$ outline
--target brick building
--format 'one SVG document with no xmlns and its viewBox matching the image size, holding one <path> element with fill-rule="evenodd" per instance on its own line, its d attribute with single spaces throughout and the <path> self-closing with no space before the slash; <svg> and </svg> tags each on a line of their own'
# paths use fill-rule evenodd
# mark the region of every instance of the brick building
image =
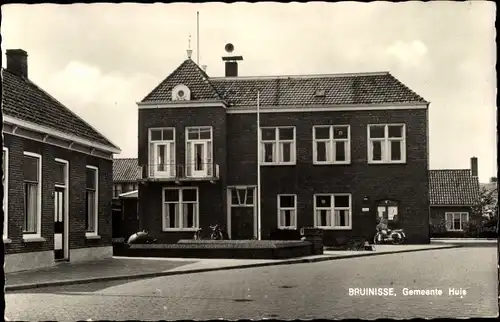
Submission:
<svg viewBox="0 0 500 322">
<path fill-rule="evenodd" d="M 324 229 L 324 242 L 328 245 L 345 242 L 352 237 L 373 238 L 378 217 L 385 216 L 392 224 L 405 228 L 410 242 L 429 243 L 428 146 L 428 103 L 387 72 L 356 74 L 249 77 L 238 76 L 238 63 L 242 56 L 222 57 L 226 64 L 226 77 L 210 77 L 189 58 L 138 103 L 138 157 L 142 172 L 139 194 L 140 225 L 163 242 L 175 242 L 182 238 L 191 238 L 198 227 L 205 229 L 216 223 L 226 226 L 231 239 L 274 238 L 278 235 L 296 238 L 300 228 L 314 226 Z M 257 129 L 257 103 L 259 107 L 260 140 Z M 258 189 L 258 171 L 260 171 L 260 195 Z M 256 164 L 260 154 L 260 170 Z"/>
<path fill-rule="evenodd" d="M 466 227 L 471 221 L 479 225 L 483 216 L 480 214 L 474 214 L 473 207 L 477 203 L 480 196 L 480 186 L 478 178 L 478 161 L 476 157 L 471 157 L 471 169 L 448 169 L 430 170 L 429 184 L 431 227 L 431 233 L 432 237 L 464 237 L 466 232 Z"/>
<path fill-rule="evenodd" d="M 79 261 L 107 257 L 112 255 L 111 236 L 112 162 L 114 153 L 121 153 L 117 147 L 83 120 L 31 81 L 28 77 L 28 67 L 27 54 L 23 49 L 7 50 L 7 68 L 2 70 L 3 160 L 4 207 L 3 236 L 5 254 L 5 271 L 9 272 L 51 266 L 58 261 Z"/>
</svg>

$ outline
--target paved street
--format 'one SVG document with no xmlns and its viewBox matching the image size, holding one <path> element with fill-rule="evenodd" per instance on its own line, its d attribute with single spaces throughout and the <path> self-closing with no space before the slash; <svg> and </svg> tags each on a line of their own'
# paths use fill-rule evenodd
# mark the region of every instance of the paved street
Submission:
<svg viewBox="0 0 500 322">
<path fill-rule="evenodd" d="M 185 275 L 161 277 L 130 282 L 112 282 L 49 288 L 7 293 L 6 298 L 6 317 L 11 320 L 161 320 L 193 319 L 204 320 L 220 318 L 231 319 L 253 319 L 270 318 L 293 319 L 328 318 L 332 319 L 351 318 L 371 319 L 378 318 L 486 317 L 497 315 L 497 263 L 495 247 L 473 247 L 376 256 L 372 257 L 345 259 L 314 263 L 263 267 Z M 396 296 L 349 296 L 349 288 L 375 288 L 394 288 Z M 442 296 L 403 296 L 403 288 L 425 290 L 440 289 L 444 292 Z M 466 295 L 449 296 L 449 288 L 466 290 Z"/>
</svg>

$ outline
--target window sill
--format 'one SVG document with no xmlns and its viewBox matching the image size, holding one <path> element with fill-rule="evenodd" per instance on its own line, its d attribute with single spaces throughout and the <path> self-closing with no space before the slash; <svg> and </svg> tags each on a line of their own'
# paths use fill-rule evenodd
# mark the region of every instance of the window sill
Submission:
<svg viewBox="0 0 500 322">
<path fill-rule="evenodd" d="M 195 232 L 199 230 L 199 228 L 163 228 L 163 232 Z"/>
<path fill-rule="evenodd" d="M 281 226 L 277 228 L 280 230 L 296 230 L 298 229 L 294 226 Z"/>
<path fill-rule="evenodd" d="M 326 226 L 320 227 L 322 226 L 316 226 L 318 227 L 314 227 L 316 228 L 324 230 L 352 230 L 352 227 L 348 226 L 350 227 L 330 227 L 328 226 L 324 227 Z"/>
<path fill-rule="evenodd" d="M 296 162 L 292 163 L 260 163 L 261 166 L 296 166 Z"/>
<path fill-rule="evenodd" d="M 321 162 L 313 161 L 313 165 L 317 165 L 321 166 L 326 165 L 349 165 L 351 164 L 350 160 L 349 162 Z"/>
<path fill-rule="evenodd" d="M 3 239 L 3 243 L 6 244 L 12 243 L 12 240 L 8 238 L 4 237 Z"/>
<path fill-rule="evenodd" d="M 45 242 L 46 240 L 46 239 L 38 235 L 23 235 L 22 238 L 24 243 L 39 242 Z"/>
<path fill-rule="evenodd" d="M 406 164 L 406 161 L 368 161 L 368 164 L 373 165 L 399 165 Z"/>
<path fill-rule="evenodd" d="M 94 240 L 101 239 L 101 236 L 100 236 L 95 233 L 86 233 L 85 238 L 86 236 L 86 239 L 90 240 Z"/>
</svg>

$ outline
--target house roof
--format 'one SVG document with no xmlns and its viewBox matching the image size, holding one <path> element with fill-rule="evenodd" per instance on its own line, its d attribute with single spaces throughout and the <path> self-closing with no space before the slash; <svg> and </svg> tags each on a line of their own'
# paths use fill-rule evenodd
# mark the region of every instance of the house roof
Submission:
<svg viewBox="0 0 500 322">
<path fill-rule="evenodd" d="M 190 59 L 187 59 L 170 75 L 143 99 L 143 103 L 147 102 L 156 103 L 170 101 L 173 87 L 182 83 L 192 90 L 192 100 L 223 100 L 233 107 L 254 105 L 256 100 L 255 90 L 260 90 L 260 102 L 261 106 L 328 105 L 370 104 L 397 104 L 414 103 L 427 104 L 428 102 L 411 90 L 388 72 L 357 74 L 316 75 L 257 77 L 225 77 L 211 78 Z M 320 96 L 315 95 L 317 90 L 324 91 L 324 95 Z"/>
<path fill-rule="evenodd" d="M 473 205 L 479 196 L 479 183 L 478 178 L 472 176 L 471 170 L 467 169 L 460 169 L 456 170 L 452 169 L 446 170 L 430 170 L 429 175 L 429 183 L 430 205 L 444 205 L 449 206 L 458 205 Z"/>
<path fill-rule="evenodd" d="M 138 164 L 138 158 L 115 158 L 113 161 L 113 182 L 134 182 L 141 178 L 141 169 Z"/>
<path fill-rule="evenodd" d="M 164 80 L 145 97 L 141 102 L 146 102 L 167 101 L 172 100 L 171 94 L 174 87 L 180 84 L 183 84 L 189 88 L 191 92 L 191 100 L 221 100 L 220 95 L 210 82 L 207 74 L 195 63 L 191 59 L 187 59 Z"/>
<path fill-rule="evenodd" d="M 30 80 L 26 78 L 18 76 L 2 68 L 2 112 L 9 116 L 20 120 L 29 122 L 62 132 L 74 135 L 81 138 L 108 146 L 117 149 L 117 147 L 85 121 Z"/>
</svg>

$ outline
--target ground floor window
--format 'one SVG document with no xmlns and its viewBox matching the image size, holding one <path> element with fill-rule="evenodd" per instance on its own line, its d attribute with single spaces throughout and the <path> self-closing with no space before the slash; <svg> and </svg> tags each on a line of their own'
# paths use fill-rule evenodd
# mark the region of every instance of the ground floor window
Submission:
<svg viewBox="0 0 500 322">
<path fill-rule="evenodd" d="M 288 195 L 282 194 L 284 195 L 278 195 L 278 229 L 296 229 L 297 215 L 297 208 L 296 195 Z"/>
<path fill-rule="evenodd" d="M 28 152 L 24 152 L 23 166 L 24 182 L 24 222 L 23 233 L 33 235 L 41 235 L 41 195 L 42 191 L 41 182 L 42 177 L 41 176 L 42 167 L 41 165 L 42 159 L 41 155 Z"/>
<path fill-rule="evenodd" d="M 445 215 L 446 223 L 446 227 L 448 231 L 463 231 L 465 227 L 469 220 L 469 214 L 466 212 L 446 212 Z"/>
<path fill-rule="evenodd" d="M 314 197 L 314 217 L 315 227 L 329 229 L 352 229 L 352 211 L 351 194 L 316 194 Z"/>
<path fill-rule="evenodd" d="M 199 214 L 198 191 L 197 187 L 188 187 L 184 188 L 163 188 L 163 230 L 197 229 L 199 226 Z"/>
</svg>

